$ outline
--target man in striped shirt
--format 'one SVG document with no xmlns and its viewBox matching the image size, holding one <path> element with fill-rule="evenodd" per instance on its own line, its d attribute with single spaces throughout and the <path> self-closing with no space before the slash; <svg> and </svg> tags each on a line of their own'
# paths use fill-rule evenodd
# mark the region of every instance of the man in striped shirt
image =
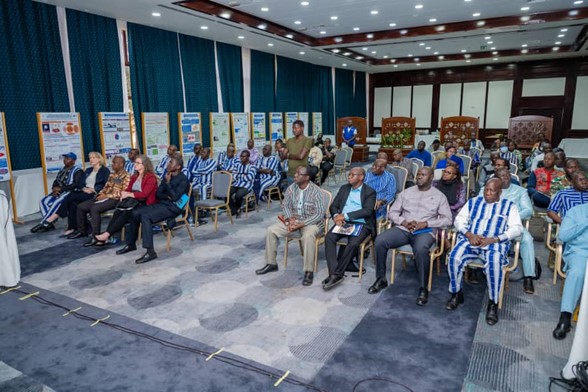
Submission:
<svg viewBox="0 0 588 392">
<path fill-rule="evenodd" d="M 195 143 L 195 144 L 193 148 L 193 154 L 188 161 L 186 167 L 188 174 L 187 176 L 190 181 L 194 180 L 193 179 L 193 175 L 196 171 L 201 160 L 202 147 L 200 143 Z"/>
<path fill-rule="evenodd" d="M 272 149 L 271 144 L 266 144 L 263 148 L 262 153 L 262 157 L 258 158 L 256 165 L 259 179 L 259 186 L 256 190 L 256 195 L 259 200 L 265 200 L 264 191 L 269 188 L 277 186 L 281 178 L 281 173 L 279 169 L 279 160 L 277 156 L 272 155 Z"/>
<path fill-rule="evenodd" d="M 458 234 L 457 243 L 449 255 L 448 272 L 450 280 L 449 290 L 451 297 L 446 306 L 446 310 L 454 310 L 465 300 L 461 290 L 463 271 L 468 264 L 482 258 L 484 267 L 488 282 L 489 300 L 486 316 L 486 321 L 490 326 L 499 322 L 497 314 L 499 297 L 502 283 L 503 267 L 508 264 L 508 252 L 510 248 L 510 242 L 521 235 L 523 227 L 517 207 L 514 203 L 506 199 L 500 199 L 502 188 L 502 181 L 497 178 L 492 178 L 486 184 L 483 197 L 471 198 L 455 218 L 454 226 Z"/>
<path fill-rule="evenodd" d="M 166 168 L 167 170 L 167 164 L 170 158 L 177 154 L 178 148 L 174 145 L 170 145 L 167 149 L 167 155 L 162 158 L 155 169 L 156 172 L 159 176 L 160 180 L 164 179 L 167 173 Z"/>
<path fill-rule="evenodd" d="M 376 191 L 376 203 L 375 207 L 376 213 L 376 219 L 379 219 L 385 215 L 386 211 L 386 205 L 394 199 L 396 194 L 396 184 L 394 176 L 386 170 L 387 166 L 387 162 L 382 159 L 377 159 L 372 166 L 371 171 L 366 174 L 366 177 L 364 182 Z"/>
<path fill-rule="evenodd" d="M 194 193 L 198 193 L 200 200 L 205 200 L 207 197 L 207 190 L 212 187 L 212 177 L 217 165 L 216 161 L 210 157 L 210 149 L 207 147 L 201 150 L 200 155 L 200 160 L 198 164 L 190 173 L 191 182 Z"/>
<path fill-rule="evenodd" d="M 588 203 L 588 180 L 585 173 L 581 171 L 577 171 L 572 174 L 572 188 L 564 189 L 556 193 L 549 205 L 547 214 L 555 223 L 560 224 L 568 211 L 575 206 Z"/>
<path fill-rule="evenodd" d="M 238 217 L 241 206 L 244 198 L 248 193 L 252 191 L 257 169 L 249 162 L 249 151 L 243 150 L 240 154 L 240 162 L 233 166 L 233 178 L 230 197 L 230 206 L 232 215 Z"/>
<path fill-rule="evenodd" d="M 232 171 L 234 166 L 239 162 L 239 158 L 235 156 L 235 148 L 233 144 L 229 144 L 227 147 L 226 152 L 222 152 L 220 153 L 217 161 L 219 170 Z"/>
<path fill-rule="evenodd" d="M 324 217 L 326 210 L 323 193 L 317 185 L 311 182 L 307 167 L 299 166 L 295 173 L 295 182 L 287 188 L 282 206 L 283 212 L 283 220 L 268 227 L 266 234 L 265 258 L 266 264 L 263 268 L 256 270 L 256 274 L 261 275 L 278 270 L 276 258 L 279 238 L 283 238 L 290 233 L 299 232 L 303 249 L 304 271 L 303 285 L 308 286 L 313 282 L 314 261 L 316 249 L 316 236 L 324 231 Z"/>
<path fill-rule="evenodd" d="M 124 170 L 131 176 L 134 174 L 135 170 L 135 162 L 136 158 L 140 155 L 140 153 L 139 149 L 133 148 L 128 152 L 128 159 L 126 160 Z"/>
</svg>

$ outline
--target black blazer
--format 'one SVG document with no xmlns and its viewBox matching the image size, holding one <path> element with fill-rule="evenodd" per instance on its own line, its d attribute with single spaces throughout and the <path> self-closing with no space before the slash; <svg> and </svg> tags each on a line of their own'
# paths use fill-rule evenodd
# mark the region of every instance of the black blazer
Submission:
<svg viewBox="0 0 588 392">
<path fill-rule="evenodd" d="M 100 192 L 104 187 L 108 179 L 110 174 L 110 170 L 106 167 L 102 165 L 96 174 L 96 177 L 94 189 L 96 194 Z M 94 168 L 90 167 L 85 170 L 85 174 L 82 182 L 77 186 L 82 185 L 77 189 L 80 190 L 85 187 L 85 181 L 88 176 L 92 173 L 93 169 Z"/>
<path fill-rule="evenodd" d="M 377 233 L 376 228 L 376 217 L 375 213 L 376 193 L 374 189 L 364 183 L 361 192 L 361 197 L 362 209 L 349 213 L 348 212 L 349 221 L 352 221 L 363 218 L 366 222 L 363 228 L 368 229 L 374 239 Z M 346 203 L 352 187 L 348 184 L 344 184 L 339 190 L 334 200 L 331 205 L 330 210 L 331 216 L 342 213 L 342 211 Z"/>
</svg>

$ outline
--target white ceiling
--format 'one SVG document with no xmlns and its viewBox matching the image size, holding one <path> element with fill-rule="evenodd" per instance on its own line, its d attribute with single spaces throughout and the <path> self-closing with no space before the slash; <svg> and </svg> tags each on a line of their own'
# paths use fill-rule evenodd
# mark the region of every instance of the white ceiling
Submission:
<svg viewBox="0 0 588 392">
<path fill-rule="evenodd" d="M 226 18 L 200 13 L 175 4 L 169 0 L 43 0 L 42 2 L 219 41 L 324 65 L 375 73 L 430 68 L 584 56 L 588 54 L 585 47 L 581 51 L 568 53 L 563 50 L 540 54 L 525 54 L 518 51 L 557 46 L 567 47 L 575 41 L 588 19 L 535 23 L 491 29 L 480 28 L 472 30 L 424 36 L 373 41 L 366 37 L 366 42 L 312 47 L 242 24 L 235 23 Z M 482 21 L 489 18 L 512 16 L 523 17 L 544 12 L 585 10 L 588 0 L 578 4 L 573 3 L 581 0 L 324 0 L 307 0 L 309 5 L 301 5 L 302 0 L 218 0 L 217 3 L 258 17 L 318 39 L 373 32 L 466 21 Z M 394 60 L 384 65 L 371 65 L 355 59 L 357 53 L 377 59 Z M 418 61 L 425 56 L 433 56 L 436 51 L 438 56 L 460 55 L 458 60 Z M 481 59 L 467 58 L 481 52 L 489 52 L 498 51 L 498 55 Z M 500 56 L 500 50 L 517 50 L 516 55 Z M 356 53 L 345 56 L 345 48 Z M 333 47 L 342 50 L 337 54 L 332 52 Z M 159 17 L 152 16 L 153 12 L 161 13 Z M 416 9 L 415 5 L 423 5 L 422 9 Z M 530 7 L 522 12 L 521 7 Z M 403 64 L 407 59 L 413 62 Z M 375 15 L 370 11 L 379 11 Z M 269 11 L 262 11 L 265 6 Z"/>
</svg>

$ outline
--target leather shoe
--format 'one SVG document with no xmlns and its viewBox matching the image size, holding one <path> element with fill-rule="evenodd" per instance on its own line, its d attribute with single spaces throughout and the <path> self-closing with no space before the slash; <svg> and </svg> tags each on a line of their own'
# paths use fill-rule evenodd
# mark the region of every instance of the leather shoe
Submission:
<svg viewBox="0 0 588 392">
<path fill-rule="evenodd" d="M 41 223 L 40 223 L 36 225 L 30 229 L 30 231 L 31 233 L 35 233 L 39 232 L 39 231 L 44 225 Z"/>
<path fill-rule="evenodd" d="M 455 310 L 458 306 L 464 302 L 464 296 L 463 294 L 460 290 L 458 293 L 454 293 L 449 300 L 446 305 L 446 309 L 449 310 Z"/>
<path fill-rule="evenodd" d="M 495 302 L 489 301 L 487 309 L 486 317 L 486 321 L 488 325 L 495 325 L 498 321 L 498 316 L 497 314 L 498 310 L 498 306 Z"/>
<path fill-rule="evenodd" d="M 136 250 L 136 246 L 127 244 L 122 248 L 116 251 L 117 256 L 118 255 L 121 255 Z"/>
<path fill-rule="evenodd" d="M 308 286 L 312 285 L 314 276 L 313 272 L 308 271 L 306 272 L 305 273 L 304 278 L 302 283 L 304 286 Z"/>
<path fill-rule="evenodd" d="M 156 253 L 152 250 L 149 250 L 140 258 L 135 261 L 136 264 L 139 264 L 146 263 L 155 259 L 158 257 Z"/>
<path fill-rule="evenodd" d="M 553 331 L 553 337 L 558 340 L 560 340 L 564 339 L 567 335 L 571 328 L 569 322 L 565 322 L 560 320 L 556 327 Z"/>
<path fill-rule="evenodd" d="M 56 229 L 53 223 L 44 223 L 40 229 L 39 228 L 38 232 L 48 232 Z"/>
<path fill-rule="evenodd" d="M 67 239 L 74 239 L 81 238 L 86 236 L 85 234 L 77 230 L 67 236 Z"/>
<path fill-rule="evenodd" d="M 375 294 L 377 293 L 388 286 L 388 283 L 385 278 L 378 278 L 374 283 L 373 285 L 369 287 L 368 292 L 370 294 Z"/>
<path fill-rule="evenodd" d="M 93 235 L 91 239 L 91 240 L 83 244 L 84 247 L 91 247 L 95 245 L 99 242 Z"/>
<path fill-rule="evenodd" d="M 323 289 L 325 290 L 329 290 L 333 288 L 343 282 L 344 278 L 343 276 L 334 275 L 330 275 L 328 281 L 323 285 Z"/>
<path fill-rule="evenodd" d="M 255 271 L 257 275 L 262 275 L 271 272 L 278 271 L 278 266 L 274 264 L 266 264 L 264 267 Z"/>
<path fill-rule="evenodd" d="M 523 284 L 523 289 L 525 293 L 530 294 L 534 294 L 534 287 L 532 279 L 532 277 L 524 277 Z"/>
<path fill-rule="evenodd" d="M 423 306 L 427 304 L 428 300 L 428 294 L 429 294 L 428 290 L 424 288 L 421 288 L 420 287 L 418 296 L 416 300 L 416 304 L 419 306 Z"/>
</svg>

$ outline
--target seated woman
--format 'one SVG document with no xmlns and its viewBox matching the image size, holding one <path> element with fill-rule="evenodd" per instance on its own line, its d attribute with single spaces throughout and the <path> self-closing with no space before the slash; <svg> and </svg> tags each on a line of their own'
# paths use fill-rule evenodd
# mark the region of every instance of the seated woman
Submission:
<svg viewBox="0 0 588 392">
<path fill-rule="evenodd" d="M 525 162 L 523 158 L 522 154 L 518 148 L 517 144 L 513 141 L 512 140 L 508 141 L 508 151 L 515 155 L 517 157 L 518 163 L 518 168 L 521 172 L 525 170 Z"/>
<path fill-rule="evenodd" d="M 455 219 L 455 217 L 461 208 L 465 205 L 466 199 L 466 187 L 461 178 L 461 174 L 458 169 L 457 166 L 454 162 L 450 161 L 446 168 L 443 169 L 442 178 L 433 182 L 433 186 L 440 190 L 447 198 L 452 215 L 452 218 Z"/>
<path fill-rule="evenodd" d="M 153 165 L 149 158 L 145 155 L 141 155 L 135 159 L 135 173 L 131 178 L 127 189 L 121 193 L 121 202 L 127 198 L 136 199 L 139 205 L 151 205 L 157 203 L 156 192 L 158 185 Z M 131 216 L 134 207 L 123 208 L 117 207 L 109 224 L 106 231 L 99 235 L 95 236 L 96 242 L 95 246 L 102 246 L 106 244 L 110 237 L 120 231 L 129 220 Z"/>
<path fill-rule="evenodd" d="M 565 177 L 565 172 L 555 169 L 555 155 L 552 151 L 545 154 L 543 161 L 544 163 L 544 167 L 538 168 L 532 171 L 528 179 L 527 190 L 533 204 L 537 207 L 542 208 L 546 208 L 549 206 L 551 199 L 550 193 L 551 189 L 552 181 L 558 177 Z"/>
<path fill-rule="evenodd" d="M 57 211 L 45 220 L 49 224 L 54 223 L 59 217 L 63 218 L 68 217 L 68 225 L 64 235 L 69 236 L 74 234 L 77 230 L 77 205 L 93 198 L 103 189 L 109 177 L 110 173 L 109 169 L 105 165 L 105 158 L 98 152 L 89 152 L 90 167 L 85 170 L 85 176 L 84 187 L 73 191 L 68 194 Z"/>
<path fill-rule="evenodd" d="M 460 173 L 463 175 L 465 170 L 464 163 L 462 159 L 456 155 L 457 150 L 455 146 L 451 146 L 446 148 L 446 158 L 438 161 L 434 169 L 442 169 L 447 167 L 447 161 L 450 160 L 454 161 L 458 165 Z"/>
</svg>

